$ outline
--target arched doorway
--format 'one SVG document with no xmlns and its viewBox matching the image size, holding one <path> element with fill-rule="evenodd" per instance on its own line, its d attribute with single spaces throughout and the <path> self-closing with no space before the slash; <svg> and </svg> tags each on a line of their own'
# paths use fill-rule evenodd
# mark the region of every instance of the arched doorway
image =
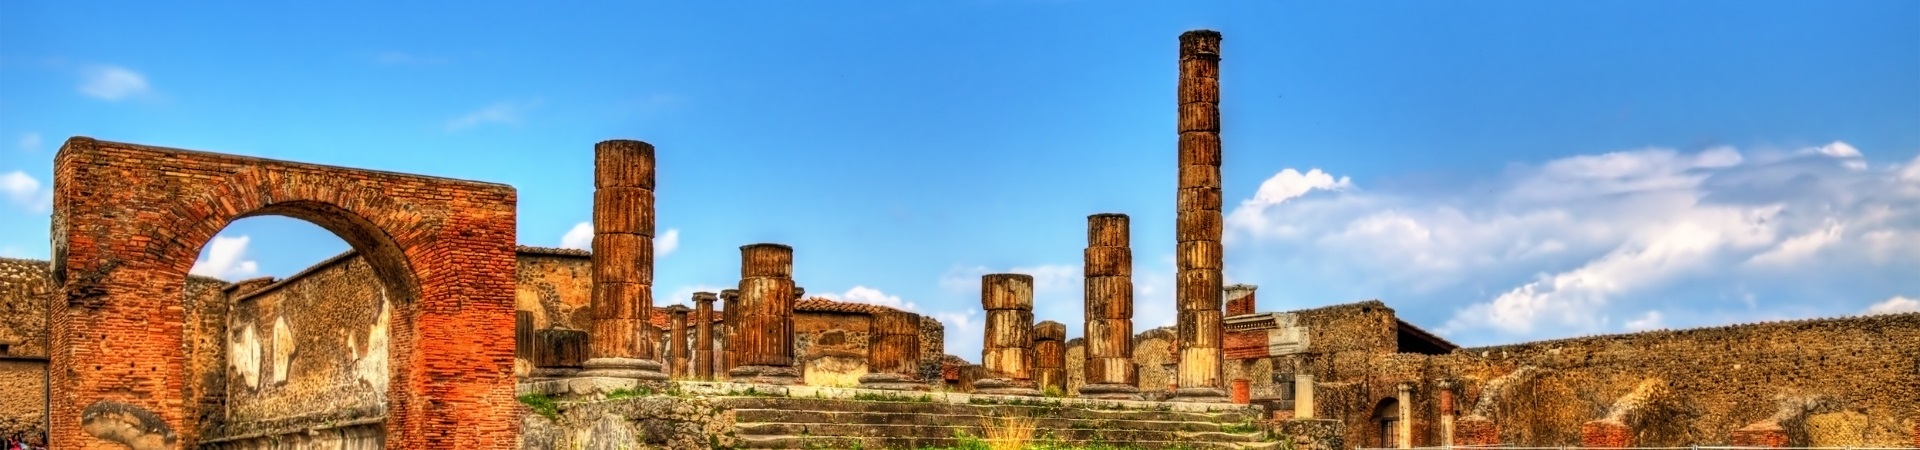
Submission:
<svg viewBox="0 0 1920 450">
<path fill-rule="evenodd" d="M 1370 422 L 1371 427 L 1376 431 L 1375 435 L 1379 439 L 1372 445 L 1377 448 L 1396 448 L 1400 446 L 1400 411 L 1398 399 L 1393 398 L 1387 398 L 1379 402 L 1373 412 Z"/>
<path fill-rule="evenodd" d="M 52 273 L 61 293 L 50 306 L 51 445 L 55 448 L 193 448 L 199 440 L 202 394 L 186 373 L 183 339 L 190 312 L 180 306 L 186 277 L 202 247 L 234 219 L 279 214 L 307 221 L 333 232 L 366 258 L 386 295 L 394 298 L 389 343 L 392 372 L 387 395 L 386 448 L 510 448 L 517 433 L 512 377 L 515 192 L 509 186 L 118 143 L 78 137 L 68 140 L 55 158 Z"/>
</svg>

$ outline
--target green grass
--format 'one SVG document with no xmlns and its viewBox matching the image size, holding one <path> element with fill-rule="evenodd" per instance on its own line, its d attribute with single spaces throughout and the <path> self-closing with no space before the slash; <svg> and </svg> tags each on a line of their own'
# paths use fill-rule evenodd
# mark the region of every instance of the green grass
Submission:
<svg viewBox="0 0 1920 450">
<path fill-rule="evenodd" d="M 533 412 L 542 416 L 550 420 L 558 420 L 558 405 L 554 399 L 550 396 L 542 394 L 528 394 L 517 398 L 521 403 L 527 405 Z"/>
<path fill-rule="evenodd" d="M 606 394 L 606 399 L 613 400 L 628 398 L 640 397 L 652 395 L 651 389 L 644 387 L 636 388 L 624 388 L 616 389 Z"/>
</svg>

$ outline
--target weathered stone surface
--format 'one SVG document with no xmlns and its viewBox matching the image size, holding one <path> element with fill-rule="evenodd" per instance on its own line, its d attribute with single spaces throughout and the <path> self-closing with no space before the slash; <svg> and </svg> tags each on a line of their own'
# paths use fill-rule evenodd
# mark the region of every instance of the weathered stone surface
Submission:
<svg viewBox="0 0 1920 450">
<path fill-rule="evenodd" d="M 587 333 L 581 330 L 555 329 L 547 329 L 535 331 L 534 350 L 534 363 L 537 368 L 548 369 L 580 369 L 587 358 Z"/>
<path fill-rule="evenodd" d="M 592 308 L 595 318 L 590 333 L 590 360 L 585 363 L 584 376 L 629 376 L 641 379 L 658 379 L 668 375 L 659 372 L 661 354 L 657 355 L 656 335 L 647 321 L 652 315 L 653 250 L 655 166 L 654 147 L 644 142 L 629 140 L 608 140 L 595 144 L 595 198 L 593 250 L 594 286 Z"/>
<path fill-rule="evenodd" d="M 1044 392 L 1066 393 L 1067 377 L 1065 371 L 1065 338 L 1066 330 L 1064 324 L 1052 321 L 1044 321 L 1034 325 L 1032 351 L 1033 375 L 1037 386 Z"/>
<path fill-rule="evenodd" d="M 695 306 L 693 318 L 695 325 L 693 379 L 705 381 L 713 381 L 716 368 L 714 349 L 716 345 L 713 330 L 713 306 L 718 297 L 714 292 L 697 292 L 692 295 Z"/>
<path fill-rule="evenodd" d="M 758 382 L 774 384 L 790 384 L 799 382 L 801 373 L 795 364 L 793 312 L 796 288 L 792 279 L 793 249 L 786 245 L 763 243 L 741 246 L 743 278 L 739 282 L 739 312 L 729 319 L 737 319 L 739 328 L 730 337 L 728 346 L 737 358 L 728 374 L 735 382 Z"/>
<path fill-rule="evenodd" d="M 692 365 L 691 345 L 688 334 L 690 309 L 682 305 L 674 305 L 668 308 L 670 315 L 670 331 L 666 347 L 670 353 L 671 367 L 671 377 L 677 379 L 686 379 L 690 377 L 692 372 Z"/>
<path fill-rule="evenodd" d="M 982 275 L 982 305 L 986 309 L 985 328 L 985 341 L 981 363 L 988 378 L 973 382 L 976 392 L 1016 395 L 1040 395 L 1033 382 L 1032 368 L 1033 318 L 1031 309 L 1033 302 L 1033 276 L 1025 274 L 1000 273 Z"/>
<path fill-rule="evenodd" d="M 513 251 L 515 193 L 508 186 L 106 142 L 77 136 L 65 144 L 54 160 L 53 277 L 62 292 L 50 325 L 51 446 L 84 449 L 123 445 L 96 436 L 127 436 L 117 431 L 84 432 L 85 406 L 112 403 L 147 412 L 185 447 L 197 442 L 208 390 L 187 378 L 193 364 L 181 353 L 201 321 L 180 307 L 187 274 L 200 248 L 232 220 L 251 215 L 283 215 L 306 220 L 331 231 L 366 255 L 376 279 L 394 301 L 395 328 L 409 331 L 389 337 L 394 380 L 387 389 L 387 440 L 395 448 L 508 448 L 515 433 L 510 419 L 514 354 Z"/>
<path fill-rule="evenodd" d="M 1063 361 L 1060 365 L 1063 369 L 1077 365 L 1080 371 L 1074 375 L 1081 380 L 1074 388 L 1080 396 L 1094 398 L 1123 399 L 1139 399 L 1133 362 L 1133 284 L 1131 279 L 1130 218 L 1126 214 L 1104 213 L 1088 216 L 1088 244 L 1084 272 L 1084 332 L 1086 336 L 1081 348 L 1083 360 L 1077 363 Z M 1126 269 L 1118 269 L 1118 261 L 1125 261 Z"/>
</svg>

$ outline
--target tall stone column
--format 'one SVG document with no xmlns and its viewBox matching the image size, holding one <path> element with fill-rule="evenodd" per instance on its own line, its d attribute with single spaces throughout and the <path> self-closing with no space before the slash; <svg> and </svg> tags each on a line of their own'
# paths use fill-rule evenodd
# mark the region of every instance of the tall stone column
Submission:
<svg viewBox="0 0 1920 450">
<path fill-rule="evenodd" d="M 722 350 L 716 376 L 726 376 L 740 360 L 738 354 L 737 335 L 741 325 L 737 316 L 741 307 L 739 291 L 735 289 L 723 289 L 720 293 L 720 298 L 725 303 L 722 312 Z"/>
<path fill-rule="evenodd" d="M 692 299 L 696 305 L 693 319 L 695 332 L 693 353 L 694 357 L 692 378 L 703 381 L 712 381 L 714 377 L 715 366 L 714 349 L 714 341 L 712 329 L 713 317 L 713 307 L 717 297 L 714 292 L 695 292 Z"/>
<path fill-rule="evenodd" d="M 1085 334 L 1086 341 L 1084 371 L 1085 383 L 1078 390 L 1082 397 L 1105 399 L 1138 400 L 1142 399 L 1137 383 L 1137 372 L 1133 360 L 1133 285 L 1131 279 L 1130 221 L 1126 214 L 1105 213 L 1088 216 L 1088 246 L 1085 252 L 1084 268 Z"/>
<path fill-rule="evenodd" d="M 1180 60 L 1178 128 L 1179 132 L 1179 191 L 1177 199 L 1177 338 L 1181 343 L 1174 400 L 1192 402 L 1228 402 L 1223 386 L 1222 338 L 1223 250 L 1221 240 L 1223 230 L 1218 68 L 1221 34 L 1208 30 L 1188 31 L 1180 36 Z"/>
<path fill-rule="evenodd" d="M 655 354 L 656 331 L 647 321 L 652 311 L 653 256 L 655 165 L 654 147 L 644 142 L 629 140 L 608 140 L 595 145 L 595 186 L 593 216 L 594 235 L 592 243 L 593 290 L 590 305 L 592 319 L 588 358 L 579 376 L 663 380 L 667 379 Z"/>
<path fill-rule="evenodd" d="M 869 372 L 859 378 L 860 388 L 898 390 L 927 390 L 928 386 L 918 376 L 918 366 L 921 349 L 919 331 L 920 315 L 896 310 L 891 310 L 873 315 L 872 342 L 868 349 Z"/>
<path fill-rule="evenodd" d="M 691 372 L 691 356 L 689 350 L 688 330 L 690 309 L 682 305 L 674 305 L 668 309 L 670 332 L 667 341 L 667 347 L 671 364 L 670 374 L 673 379 L 686 379 Z"/>
<path fill-rule="evenodd" d="M 1065 340 L 1066 330 L 1064 324 L 1053 321 L 1044 321 L 1034 325 L 1033 332 L 1032 354 L 1033 374 L 1038 388 L 1044 393 L 1050 391 L 1065 394 L 1067 385 Z"/>
<path fill-rule="evenodd" d="M 792 277 L 793 249 L 786 245 L 764 243 L 742 246 L 742 278 L 739 285 L 741 307 L 734 317 L 742 323 L 734 336 L 739 359 L 728 373 L 732 381 L 785 385 L 801 383 L 800 373 L 794 365 L 793 328 L 792 314 L 796 291 Z"/>
<path fill-rule="evenodd" d="M 1031 373 L 1033 313 L 1033 276 L 1024 274 L 1001 273 L 984 275 L 982 279 L 982 301 L 986 314 L 982 364 L 986 372 L 985 378 L 973 382 L 975 393 L 1037 396 L 1042 393 L 1035 388 Z"/>
</svg>

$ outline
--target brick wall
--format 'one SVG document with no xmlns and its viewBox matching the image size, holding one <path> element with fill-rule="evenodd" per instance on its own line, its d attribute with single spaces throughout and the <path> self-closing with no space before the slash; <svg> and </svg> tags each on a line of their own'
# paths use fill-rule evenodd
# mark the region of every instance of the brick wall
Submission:
<svg viewBox="0 0 1920 450">
<path fill-rule="evenodd" d="M 513 360 L 512 278 L 515 192 L 507 186 L 72 138 L 64 144 L 54 160 L 53 279 L 63 287 L 49 327 L 53 399 L 51 444 L 58 448 L 110 448 L 145 439 L 169 446 L 191 446 L 197 442 L 205 392 L 194 392 L 189 358 L 181 356 L 195 325 L 180 306 L 187 273 L 201 247 L 232 220 L 251 215 L 286 215 L 321 225 L 366 254 L 391 295 L 404 298 L 395 309 L 387 445 L 393 448 L 508 448 L 517 430 L 511 373 Z"/>
</svg>

